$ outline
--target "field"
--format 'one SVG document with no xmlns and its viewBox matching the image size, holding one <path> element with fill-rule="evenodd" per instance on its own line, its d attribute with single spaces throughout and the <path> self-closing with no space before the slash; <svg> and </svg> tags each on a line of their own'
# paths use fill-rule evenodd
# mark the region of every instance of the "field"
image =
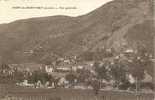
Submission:
<svg viewBox="0 0 155 100">
<path fill-rule="evenodd" d="M 17 89 L 12 89 L 12 90 L 8 92 L 8 96 L 13 97 L 14 97 L 13 100 L 45 100 L 153 100 L 154 97 L 153 94 L 146 93 L 142 93 L 138 95 L 137 95 L 134 93 L 125 92 L 105 91 L 100 91 L 99 94 L 95 95 L 93 90 L 89 90 L 67 89 L 31 89 L 25 88 L 21 89 L 19 88 L 15 88 Z"/>
</svg>

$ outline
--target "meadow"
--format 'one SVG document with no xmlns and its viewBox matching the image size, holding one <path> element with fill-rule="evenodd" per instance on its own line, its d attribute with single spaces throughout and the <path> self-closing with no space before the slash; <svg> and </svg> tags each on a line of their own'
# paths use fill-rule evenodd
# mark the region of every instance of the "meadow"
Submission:
<svg viewBox="0 0 155 100">
<path fill-rule="evenodd" d="M 8 92 L 8 97 L 13 97 L 12 100 L 154 100 L 154 97 L 153 93 L 139 93 L 137 94 L 132 92 L 118 91 L 101 91 L 97 94 L 95 94 L 93 90 L 89 90 L 73 89 L 35 89 L 25 88 L 21 89 L 19 88 L 15 88 L 17 89 L 12 89 L 12 90 Z"/>
</svg>

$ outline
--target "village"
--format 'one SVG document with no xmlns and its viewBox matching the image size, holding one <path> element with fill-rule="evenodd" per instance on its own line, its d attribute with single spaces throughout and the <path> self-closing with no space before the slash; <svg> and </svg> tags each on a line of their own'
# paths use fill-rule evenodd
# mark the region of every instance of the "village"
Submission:
<svg viewBox="0 0 155 100">
<path fill-rule="evenodd" d="M 110 56 L 98 61 L 86 61 L 78 62 L 76 56 L 71 59 L 63 58 L 59 58 L 54 62 L 53 63 L 48 65 L 44 64 L 31 63 L 15 64 L 8 64 L 10 65 L 3 64 L 0 70 L 2 82 L 0 83 L 11 82 L 17 85 L 17 86 L 31 88 L 64 88 L 85 89 L 93 89 L 97 92 L 99 90 L 123 90 L 132 91 L 136 91 L 137 88 L 139 92 L 143 90 L 148 92 L 153 90 L 152 81 L 152 77 L 145 68 L 144 70 L 140 64 L 140 66 L 138 71 L 134 73 L 130 72 L 131 69 L 134 70 L 132 66 L 126 66 L 130 64 L 126 64 L 129 63 L 133 64 L 133 60 L 142 61 L 141 64 L 144 62 L 145 58 L 140 57 L 136 56 L 135 58 L 135 52 L 131 49 L 127 49 L 127 50 L 120 54 L 115 56 Z M 146 54 L 143 56 L 149 57 L 149 59 L 151 59 L 151 55 Z M 110 53 L 109 49 L 107 49 L 107 53 Z"/>
</svg>

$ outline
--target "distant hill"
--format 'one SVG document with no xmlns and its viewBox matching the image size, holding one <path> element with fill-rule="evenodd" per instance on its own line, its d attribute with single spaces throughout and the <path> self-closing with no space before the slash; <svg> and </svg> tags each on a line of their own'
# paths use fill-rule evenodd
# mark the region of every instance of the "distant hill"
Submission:
<svg viewBox="0 0 155 100">
<path fill-rule="evenodd" d="M 99 48 L 105 47 L 109 48 L 113 47 L 118 53 L 124 45 L 131 48 L 131 47 L 136 49 L 138 43 L 146 47 L 151 52 L 153 48 L 153 35 L 154 31 L 153 22 L 153 13 L 152 0 L 114 0 L 91 12 L 85 15 L 76 17 L 62 16 L 55 16 L 47 17 L 35 18 L 20 20 L 11 23 L 5 24 L 0 24 L 0 55 L 3 61 L 11 63 L 33 62 L 40 61 L 54 55 L 65 56 L 79 55 L 86 51 L 94 51 Z"/>
</svg>

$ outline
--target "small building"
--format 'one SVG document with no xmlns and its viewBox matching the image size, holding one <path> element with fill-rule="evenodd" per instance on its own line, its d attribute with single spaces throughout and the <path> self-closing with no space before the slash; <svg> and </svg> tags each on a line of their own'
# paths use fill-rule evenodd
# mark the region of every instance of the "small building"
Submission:
<svg viewBox="0 0 155 100">
<path fill-rule="evenodd" d="M 153 82 L 153 80 L 152 76 L 147 73 L 147 71 L 144 72 L 145 76 L 143 80 L 141 81 L 145 83 L 149 83 Z"/>
<path fill-rule="evenodd" d="M 9 66 L 16 69 L 17 70 L 23 72 L 25 71 L 32 72 L 39 70 L 44 70 L 44 66 L 46 65 L 34 63 L 24 63 L 22 64 L 10 64 Z"/>
<path fill-rule="evenodd" d="M 129 49 L 125 50 L 125 53 L 134 53 L 134 50 L 132 49 Z"/>
<path fill-rule="evenodd" d="M 50 73 L 54 72 L 54 68 L 50 65 L 46 65 L 45 67 L 45 71 L 50 74 Z"/>
</svg>

